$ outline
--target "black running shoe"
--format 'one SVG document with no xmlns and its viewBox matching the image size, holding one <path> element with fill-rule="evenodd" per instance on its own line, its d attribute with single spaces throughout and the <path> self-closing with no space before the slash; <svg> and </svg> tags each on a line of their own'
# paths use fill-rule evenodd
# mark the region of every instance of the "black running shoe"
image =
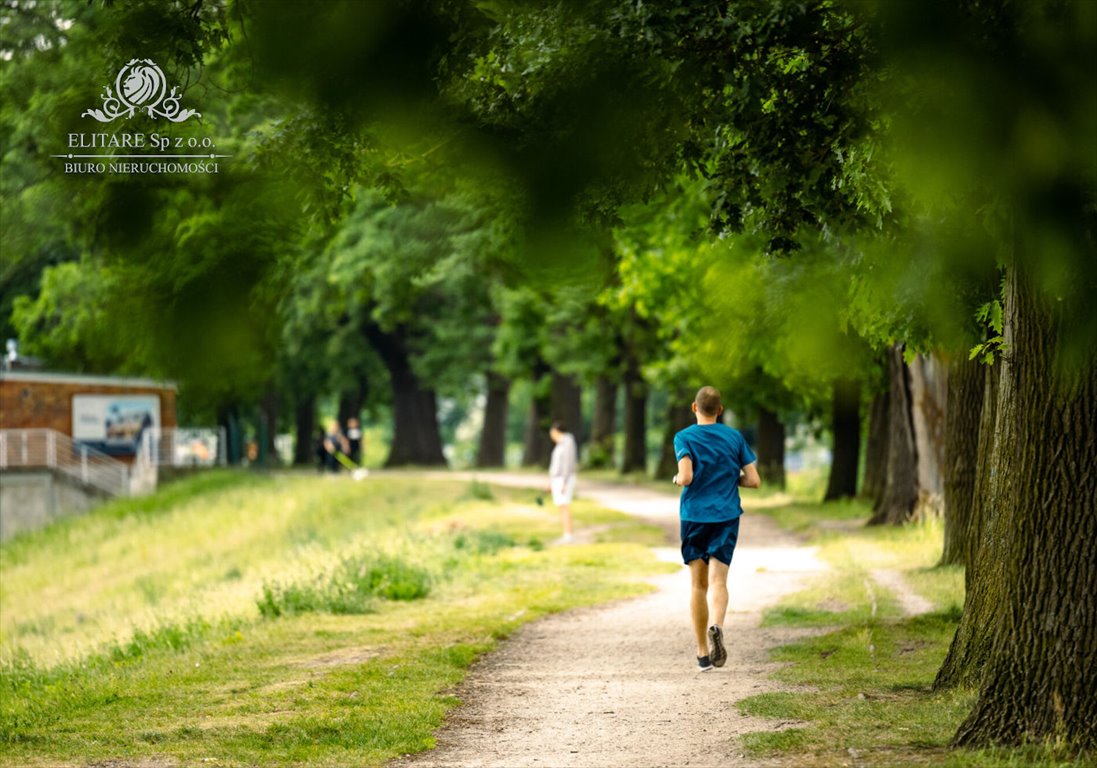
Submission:
<svg viewBox="0 0 1097 768">
<path fill-rule="evenodd" d="M 716 667 L 723 667 L 727 658 L 727 653 L 723 641 L 723 633 L 721 628 L 714 625 L 708 629 L 708 635 L 710 646 L 710 651 L 711 663 Z"/>
<path fill-rule="evenodd" d="M 700 672 L 708 672 L 713 670 L 714 668 L 709 656 L 705 656 L 697 657 L 697 663 Z"/>
</svg>

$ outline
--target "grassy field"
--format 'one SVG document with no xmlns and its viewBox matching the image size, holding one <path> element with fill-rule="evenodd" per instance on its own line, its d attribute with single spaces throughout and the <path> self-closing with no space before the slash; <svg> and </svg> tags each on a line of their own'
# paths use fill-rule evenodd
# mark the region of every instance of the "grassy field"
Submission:
<svg viewBox="0 0 1097 768">
<path fill-rule="evenodd" d="M 785 758 L 799 766 L 905 766 L 938 765 L 957 767 L 1094 766 L 1093 758 L 1072 754 L 1051 744 L 1013 750 L 953 751 L 947 745 L 974 702 L 976 691 L 965 689 L 932 692 L 932 682 L 946 654 L 962 610 L 964 589 L 962 568 L 936 566 L 942 547 L 941 521 L 931 520 L 902 527 L 864 527 L 870 511 L 860 502 L 827 504 L 796 503 L 766 511 L 784 527 L 802 534 L 819 547 L 819 556 L 832 567 L 804 590 L 765 612 L 764 623 L 817 629 L 818 634 L 775 650 L 773 659 L 788 664 L 775 675 L 795 692 L 761 694 L 741 701 L 738 708 L 745 714 L 795 721 L 801 724 L 784 731 L 750 734 L 743 740 L 750 754 L 758 758 Z M 915 616 L 905 615 L 894 593 L 873 579 L 874 570 L 897 572 L 910 590 L 932 603 L 931 611 Z"/>
<path fill-rule="evenodd" d="M 534 492 L 398 477 L 352 482 L 349 478 L 221 472 L 181 481 L 148 498 L 120 501 L 0 546 L 0 660 L 1 670 L 0 765 L 53 765 L 121 760 L 161 765 L 367 765 L 431 746 L 433 730 L 455 700 L 446 694 L 473 660 L 521 624 L 551 612 L 645 592 L 645 575 L 666 571 L 645 545 L 662 541 L 658 530 L 580 501 L 575 506 L 576 523 L 599 531 L 595 544 L 552 547 L 559 530 L 553 508 L 537 506 Z"/>
</svg>

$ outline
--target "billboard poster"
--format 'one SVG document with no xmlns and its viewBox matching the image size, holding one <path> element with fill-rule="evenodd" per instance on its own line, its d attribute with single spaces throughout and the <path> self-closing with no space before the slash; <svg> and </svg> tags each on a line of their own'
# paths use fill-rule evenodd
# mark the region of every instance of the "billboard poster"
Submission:
<svg viewBox="0 0 1097 768">
<path fill-rule="evenodd" d="M 72 436 L 74 440 L 111 455 L 135 455 L 145 429 L 160 427 L 160 399 L 158 395 L 74 395 L 72 403 Z"/>
</svg>

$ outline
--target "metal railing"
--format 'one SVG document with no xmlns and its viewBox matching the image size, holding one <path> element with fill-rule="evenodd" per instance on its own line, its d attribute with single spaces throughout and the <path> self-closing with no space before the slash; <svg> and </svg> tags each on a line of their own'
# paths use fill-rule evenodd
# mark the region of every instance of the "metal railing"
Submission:
<svg viewBox="0 0 1097 768">
<path fill-rule="evenodd" d="M 156 466 L 195 467 L 206 467 L 226 464 L 226 444 L 224 428 L 148 428 L 143 431 L 136 462 Z"/>
<path fill-rule="evenodd" d="M 130 487 L 129 469 L 127 465 L 95 449 L 74 441 L 66 435 L 50 429 L 9 429 L 0 431 L 0 469 L 19 468 L 49 468 L 114 496 L 129 495 Z"/>
</svg>

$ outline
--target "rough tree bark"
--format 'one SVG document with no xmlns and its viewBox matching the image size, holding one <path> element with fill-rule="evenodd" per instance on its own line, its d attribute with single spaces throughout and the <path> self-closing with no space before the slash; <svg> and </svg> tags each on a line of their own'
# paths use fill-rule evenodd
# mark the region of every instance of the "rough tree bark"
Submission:
<svg viewBox="0 0 1097 768">
<path fill-rule="evenodd" d="M 958 356 L 949 364 L 947 404 L 945 418 L 944 493 L 944 546 L 939 565 L 970 565 L 969 554 L 974 550 L 970 543 L 980 440 L 980 425 L 983 414 L 983 399 L 985 388 L 985 366 L 977 360 L 970 360 L 965 356 Z"/>
<path fill-rule="evenodd" d="M 612 467 L 615 463 L 614 439 L 616 427 L 618 384 L 607 376 L 601 376 L 596 380 L 595 399 L 590 442 L 589 458 L 588 462 L 591 467 Z"/>
<path fill-rule="evenodd" d="M 667 407 L 665 428 L 655 475 L 658 479 L 670 479 L 677 473 L 677 462 L 674 449 L 673 440 L 676 433 L 697 422 L 691 408 L 692 398 L 690 392 L 680 390 L 671 400 Z"/>
<path fill-rule="evenodd" d="M 890 405 L 889 390 L 885 388 L 873 398 L 869 412 L 868 435 L 867 440 L 864 477 L 861 490 L 862 495 L 872 501 L 874 509 L 881 505 L 886 487 L 886 478 L 889 440 L 888 419 Z"/>
<path fill-rule="evenodd" d="M 934 687 L 938 689 L 958 685 L 974 685 L 978 683 L 986 661 L 999 614 L 999 607 L 994 587 L 1000 580 L 998 573 L 1002 565 L 991 541 L 984 544 L 991 528 L 997 490 L 996 477 L 992 472 L 995 451 L 1000 446 L 994 435 L 998 434 L 997 407 L 999 392 L 1000 364 L 996 363 L 983 371 L 984 387 L 976 452 L 976 466 L 971 510 L 966 541 L 965 602 L 963 613 L 945 660 L 937 674 Z"/>
<path fill-rule="evenodd" d="M 888 415 L 888 455 L 885 488 L 880 503 L 875 506 L 869 524 L 902 524 L 912 518 L 918 496 L 917 461 L 913 423 L 911 413 L 911 398 L 908 368 L 904 360 L 901 347 L 897 345 L 888 351 L 889 390 Z"/>
<path fill-rule="evenodd" d="M 757 445 L 758 470 L 765 487 L 784 489 L 786 485 L 785 462 L 785 447 L 786 429 L 776 413 L 764 407 L 759 410 Z"/>
<path fill-rule="evenodd" d="M 943 510 L 943 478 L 947 392 L 947 368 L 936 355 L 929 356 L 917 355 L 909 366 L 909 379 L 911 387 L 911 413 L 916 447 L 918 495 L 914 513 L 915 517 L 940 516 Z"/>
<path fill-rule="evenodd" d="M 647 400 L 647 386 L 639 372 L 639 363 L 630 359 L 627 365 L 624 378 L 625 396 L 625 428 L 624 451 L 621 473 L 647 472 L 646 420 Z"/>
<path fill-rule="evenodd" d="M 371 323 L 364 329 L 364 334 L 385 365 L 390 375 L 393 403 L 394 437 L 384 466 L 420 465 L 425 466 L 446 465 L 437 418 L 437 404 L 434 390 L 423 385 L 412 369 L 405 338 L 398 332 L 385 332 Z"/>
<path fill-rule="evenodd" d="M 1066 320 L 1062 306 L 1039 291 L 1034 278 L 1021 263 L 1007 271 L 1004 338 L 1007 357 L 1001 373 L 997 421 L 999 446 L 993 469 L 998 488 L 992 534 L 985 538 L 1002 565 L 995 589 L 1001 618 L 994 634 L 978 700 L 954 738 L 955 745 L 1017 744 L 1030 740 L 1057 740 L 1086 749 L 1097 749 L 1097 591 L 1097 561 L 1092 552 L 1097 535 L 1097 476 L 1092 463 L 1097 440 L 1097 356 L 1092 349 L 1081 352 L 1085 359 L 1068 362 L 1059 354 Z"/>
<path fill-rule="evenodd" d="M 495 372 L 489 371 L 486 375 L 486 399 L 484 416 L 475 465 L 480 468 L 501 467 L 505 465 L 507 415 L 509 404 L 510 379 Z"/>
<path fill-rule="evenodd" d="M 832 407 L 833 457 L 824 502 L 856 496 L 861 436 L 861 382 L 855 379 L 839 379 L 834 382 L 832 393 Z"/>
</svg>

